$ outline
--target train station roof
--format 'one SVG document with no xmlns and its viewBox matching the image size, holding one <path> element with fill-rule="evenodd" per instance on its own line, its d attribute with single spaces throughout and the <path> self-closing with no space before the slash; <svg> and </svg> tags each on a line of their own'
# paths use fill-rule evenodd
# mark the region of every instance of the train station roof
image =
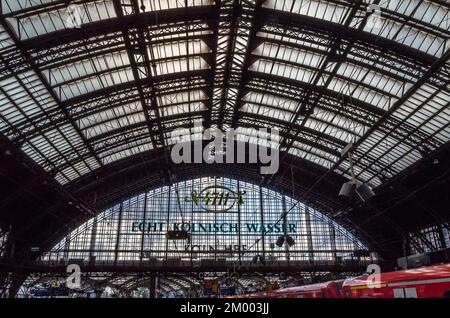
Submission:
<svg viewBox="0 0 450 318">
<path fill-rule="evenodd" d="M 271 146 L 281 151 L 282 176 L 271 181 L 286 189 L 292 188 L 287 171 L 294 168 L 300 193 L 306 191 L 313 181 L 328 171 L 331 190 L 323 185 L 314 200 L 319 205 L 339 212 L 345 208 L 333 190 L 351 177 L 350 164 L 339 153 L 351 142 L 356 179 L 376 189 L 381 188 L 446 144 L 450 136 L 450 4 L 445 0 L 417 1 L 310 0 L 224 1 L 192 0 L 93 0 L 75 1 L 49 0 L 0 0 L 0 131 L 9 147 L 21 152 L 39 171 L 67 197 L 79 195 L 80 205 L 93 208 L 91 193 L 105 191 L 96 200 L 98 208 L 104 208 L 151 185 L 155 187 L 165 174 L 164 154 L 175 142 L 170 133 L 177 128 L 185 129 L 188 141 L 198 140 L 205 128 L 236 129 L 239 138 L 257 144 L 261 139 L 261 128 L 278 129 L 279 135 L 272 135 Z M 177 172 L 179 178 L 187 178 L 211 172 L 237 177 L 255 179 L 255 174 L 249 167 L 229 166 L 203 169 L 184 167 Z M 193 127 L 199 120 L 203 124 L 200 129 Z M 144 182 L 142 171 L 150 171 Z M 153 158 L 158 165 L 147 165 Z"/>
</svg>

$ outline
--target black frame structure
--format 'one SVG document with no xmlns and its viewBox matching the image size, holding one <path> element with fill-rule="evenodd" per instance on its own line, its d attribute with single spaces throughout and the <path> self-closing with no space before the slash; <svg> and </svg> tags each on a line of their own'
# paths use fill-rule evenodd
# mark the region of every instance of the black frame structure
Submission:
<svg viewBox="0 0 450 318">
<path fill-rule="evenodd" d="M 448 222 L 448 210 L 428 206 L 429 202 L 413 205 L 409 194 L 423 191 L 416 177 L 426 175 L 425 184 L 441 188 L 448 179 L 446 163 L 450 130 L 449 109 L 450 94 L 449 3 L 442 0 L 421 1 L 413 0 L 385 1 L 346 0 L 288 1 L 189 0 L 169 1 L 143 0 L 27 1 L 1 0 L 0 5 L 0 113 L 2 188 L 0 228 L 9 236 L 2 248 L 4 257 L 25 264 L 39 255 L 30 254 L 31 245 L 47 250 L 74 228 L 100 211 L 147 189 L 205 175 L 221 175 L 254 182 L 290 195 L 322 211 L 351 231 L 370 248 L 388 257 L 399 256 L 404 239 L 422 227 Z M 252 165 L 173 165 L 167 155 L 175 141 L 169 137 L 174 128 L 184 128 L 190 141 L 198 139 L 201 131 L 194 131 L 194 121 L 202 121 L 203 128 L 236 129 L 241 140 L 258 144 L 261 128 L 277 128 L 280 132 L 273 145 L 280 150 L 280 171 L 276 175 L 260 177 Z M 339 152 L 351 142 L 356 179 L 374 188 L 380 201 L 356 206 L 336 198 L 340 187 L 350 176 L 350 164 Z M 395 199 L 410 206 L 414 217 L 405 219 L 405 213 L 395 213 L 388 203 Z M 429 160 L 440 162 L 430 169 Z"/>
</svg>

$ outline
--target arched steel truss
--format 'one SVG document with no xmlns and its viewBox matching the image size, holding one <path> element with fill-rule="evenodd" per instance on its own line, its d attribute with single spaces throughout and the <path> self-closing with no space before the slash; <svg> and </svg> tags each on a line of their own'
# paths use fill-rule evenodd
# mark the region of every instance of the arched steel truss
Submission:
<svg viewBox="0 0 450 318">
<path fill-rule="evenodd" d="M 285 1 L 191 0 L 180 1 L 96 0 L 71 1 L 81 15 L 81 26 L 67 23 L 72 15 L 67 1 L 1 0 L 0 5 L 0 133 L 14 145 L 40 166 L 47 175 L 24 181 L 23 190 L 29 193 L 41 186 L 41 179 L 52 186 L 50 179 L 54 178 L 62 187 L 55 190 L 58 194 L 75 193 L 81 204 L 97 210 L 142 190 L 168 183 L 164 156 L 173 144 L 169 132 L 180 127 L 187 129 L 190 140 L 198 139 L 200 131 L 193 131 L 194 121 L 201 120 L 204 127 L 237 128 L 240 138 L 258 142 L 258 128 L 278 128 L 281 134 L 272 143 L 281 150 L 282 174 L 262 181 L 290 193 L 292 186 L 284 174 L 294 165 L 312 180 L 328 169 L 332 170 L 327 187 L 319 187 L 309 199 L 337 218 L 343 205 L 332 194 L 349 175 L 349 165 L 339 153 L 349 142 L 353 142 L 356 178 L 375 187 L 384 185 L 446 143 L 450 135 L 450 96 L 449 3 L 442 0 L 419 1 L 415 0 L 386 1 L 344 0 Z M 61 228 L 72 222 L 78 224 L 90 216 L 87 208 L 81 218 L 71 199 L 49 205 L 33 224 L 26 224 L 24 232 L 33 230 L 62 207 L 71 213 L 56 217 L 55 226 Z M 254 180 L 251 169 L 231 165 L 220 172 Z M 356 212 L 339 222 L 360 230 L 360 221 Z M 199 174 L 198 167 L 181 167 L 179 180 Z M 405 232 L 392 222 L 383 220 L 393 231 L 382 235 L 390 237 Z M 93 203 L 89 190 L 104 188 L 97 206 Z M 24 239 L 42 243 L 50 234 L 42 232 L 39 237 L 27 234 Z M 313 183 L 300 181 L 296 197 Z M 14 192 L 2 204 L 7 206 L 21 196 Z M 152 180 L 143 180 L 142 167 L 151 172 Z M 377 227 L 368 232 L 372 236 L 385 227 Z M 15 218 L 9 214 L 3 224 Z M 120 189 L 107 184 L 112 180 Z"/>
<path fill-rule="evenodd" d="M 376 186 L 421 158 L 421 153 L 436 149 L 448 139 L 449 63 L 449 3 L 439 0 L 426 2 L 407 0 L 397 4 L 386 1 L 266 1 L 169 1 L 163 5 L 156 1 L 118 0 L 72 1 L 81 15 L 81 27 L 69 28 L 66 22 L 69 16 L 66 1 L 37 4 L 33 1 L 18 2 L 5 0 L 2 5 L 0 33 L 2 42 L 0 71 L 1 77 L 1 132 L 12 140 L 62 184 L 67 184 L 91 172 L 106 169 L 111 162 L 153 149 L 171 146 L 170 131 L 177 127 L 192 128 L 194 120 L 202 120 L 204 127 L 238 128 L 243 136 L 254 136 L 259 127 L 277 127 L 281 132 L 276 144 L 282 151 L 293 154 L 328 168 L 339 160 L 339 152 L 348 142 L 358 142 L 354 155 L 357 178 Z M 349 165 L 342 161 L 335 171 L 348 176 Z M 381 7 L 381 14 L 377 21 L 371 11 L 373 5 Z"/>
</svg>

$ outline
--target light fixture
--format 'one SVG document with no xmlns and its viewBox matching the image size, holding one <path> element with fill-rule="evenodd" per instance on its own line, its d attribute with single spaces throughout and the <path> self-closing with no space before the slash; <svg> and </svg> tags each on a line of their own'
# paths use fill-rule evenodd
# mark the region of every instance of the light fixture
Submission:
<svg viewBox="0 0 450 318">
<path fill-rule="evenodd" d="M 295 243 L 294 239 L 290 236 L 288 236 L 290 235 L 286 236 L 286 243 L 287 243 L 289 247 L 293 246 Z"/>
<path fill-rule="evenodd" d="M 373 191 L 367 184 L 363 183 L 356 188 L 356 192 L 362 201 L 365 202 L 375 195 L 375 194 Z"/>
<path fill-rule="evenodd" d="M 341 197 L 345 197 L 349 199 L 351 199 L 354 195 L 356 189 L 356 185 L 353 181 L 349 181 L 343 184 L 339 193 L 340 198 Z"/>
<path fill-rule="evenodd" d="M 290 247 L 294 245 L 295 243 L 294 239 L 291 236 L 287 235 L 282 235 L 280 236 L 279 236 L 275 244 L 279 247 L 282 247 L 285 242 L 287 243 Z"/>
<path fill-rule="evenodd" d="M 275 244 L 279 247 L 282 247 L 284 243 L 285 239 L 285 237 L 283 236 L 279 236 Z"/>
</svg>

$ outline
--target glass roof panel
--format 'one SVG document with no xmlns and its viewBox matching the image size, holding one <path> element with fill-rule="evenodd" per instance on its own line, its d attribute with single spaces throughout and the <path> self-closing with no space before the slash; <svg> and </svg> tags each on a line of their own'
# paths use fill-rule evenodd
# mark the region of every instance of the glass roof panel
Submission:
<svg viewBox="0 0 450 318">
<path fill-rule="evenodd" d="M 293 112 L 288 112 L 283 110 L 265 106 L 260 104 L 248 103 L 247 101 L 240 109 L 240 111 L 244 112 L 263 116 L 271 118 L 274 118 L 285 121 L 285 122 L 289 122 L 293 116 Z"/>
<path fill-rule="evenodd" d="M 339 23 L 343 20 L 348 9 L 346 6 L 337 4 L 333 2 L 328 1 L 294 0 L 268 0 L 263 3 L 264 8 L 265 7 L 283 11 L 291 12 L 303 15 L 312 16 L 317 18 L 334 22 Z"/>
<path fill-rule="evenodd" d="M 155 59 L 164 59 L 182 56 L 191 55 L 195 55 L 207 53 L 211 52 L 211 50 L 202 40 L 196 39 L 192 39 L 187 41 L 183 41 L 165 42 L 152 45 L 148 50 L 152 50 L 153 56 L 155 56 Z"/>
<path fill-rule="evenodd" d="M 84 136 L 89 139 L 121 128 L 125 128 L 128 126 L 134 125 L 138 123 L 142 123 L 145 122 L 145 115 L 141 112 L 132 114 L 128 114 L 123 117 L 117 117 L 108 121 L 104 121 L 99 124 L 93 125 L 91 127 L 83 129 Z"/>
<path fill-rule="evenodd" d="M 381 0 L 379 6 L 381 11 L 380 15 L 369 17 L 368 22 L 364 27 L 364 31 L 368 32 L 387 38 L 433 55 L 439 56 L 444 52 L 443 44 L 449 33 L 449 15 L 450 9 L 430 1 L 411 0 L 397 1 Z M 292 12 L 336 23 L 342 23 L 350 10 L 350 3 L 337 4 L 329 1 L 303 0 L 271 0 L 265 2 L 263 6 L 269 8 L 288 12 Z M 364 16 L 369 9 L 362 9 L 357 12 L 358 17 Z M 408 20 L 412 13 L 413 22 Z M 352 27 L 357 27 L 358 23 L 354 23 Z M 441 37 L 435 34 L 440 33 Z"/>
<path fill-rule="evenodd" d="M 295 147 L 298 145 L 294 145 L 294 146 L 290 148 L 288 152 L 293 155 L 297 156 L 314 163 L 326 168 L 330 168 L 333 164 L 333 163 L 330 158 L 324 158 L 308 151 L 301 150 L 299 147 Z"/>
<path fill-rule="evenodd" d="M 380 28 L 366 26 L 364 30 L 411 47 L 418 50 L 425 52 L 432 55 L 439 56 L 442 54 L 443 50 L 442 50 L 445 39 L 443 38 L 436 37 L 426 32 L 422 29 L 398 23 L 398 22 L 387 19 L 379 18 L 382 20 Z"/>
<path fill-rule="evenodd" d="M 310 83 L 314 77 L 316 71 L 310 69 L 294 65 L 291 65 L 279 62 L 275 62 L 261 58 L 250 66 L 249 70 L 263 73 L 267 73 L 275 76 L 279 76 L 307 83 Z"/>
<path fill-rule="evenodd" d="M 29 8 L 31 3 L 36 4 L 36 1 L 31 1 L 3 0 L 3 4 L 6 8 L 11 7 L 10 11 L 14 13 L 20 13 L 13 18 L 6 18 L 20 40 L 31 38 L 51 32 L 77 27 L 78 22 L 82 25 L 102 20 L 109 19 L 116 17 L 113 1 L 109 0 L 86 1 L 81 3 L 74 3 L 72 6 L 68 5 L 49 7 L 49 11 L 40 11 L 40 13 L 34 14 L 20 15 L 21 9 Z"/>
<path fill-rule="evenodd" d="M 311 116 L 305 123 L 305 127 L 306 127 L 324 134 L 328 136 L 331 136 L 341 141 L 344 146 L 349 143 L 355 139 L 356 135 L 339 127 L 333 126 L 327 123 L 317 120 L 315 116 Z"/>
<path fill-rule="evenodd" d="M 90 115 L 80 118 L 77 122 L 78 127 L 82 129 L 90 127 L 103 122 L 112 120 L 116 118 L 125 117 L 129 115 L 135 114 L 141 111 L 142 109 L 140 102 L 134 102 L 132 103 L 124 104 L 111 108 L 106 109 L 103 111 L 94 113 Z"/>
<path fill-rule="evenodd" d="M 185 91 L 177 93 L 173 93 L 163 94 L 161 96 L 161 100 L 160 107 L 164 106 L 168 106 L 174 104 L 182 103 L 186 103 L 190 101 L 198 101 L 202 100 L 203 101 L 207 100 L 207 96 L 203 90 L 192 90 L 188 92 Z"/>
<path fill-rule="evenodd" d="M 22 10 L 32 8 L 39 5 L 48 4 L 52 4 L 58 1 L 59 0 L 1 0 L 4 13 L 8 13 Z"/>
<path fill-rule="evenodd" d="M 207 0 L 190 0 L 186 1 L 182 0 L 167 0 L 163 1 L 157 0 L 142 0 L 141 2 L 145 7 L 145 11 L 148 12 L 164 10 L 171 9 L 186 8 L 186 2 L 188 7 L 207 5 L 211 5 L 213 1 Z"/>
<path fill-rule="evenodd" d="M 74 80 L 78 78 L 84 77 L 109 70 L 125 66 L 130 64 L 126 50 L 109 54 L 97 56 L 86 60 L 78 60 L 77 62 L 68 64 L 57 68 L 53 68 L 44 74 L 48 76 L 47 80 L 53 85 L 57 85 L 67 81 Z"/>
<path fill-rule="evenodd" d="M 366 25 L 365 31 L 389 38 L 435 56 L 441 56 L 445 49 L 443 45 L 446 39 L 450 34 L 450 8 L 441 5 L 432 1 L 406 0 L 398 2 L 384 0 L 379 3 L 382 14 L 378 21 L 372 25 Z"/>
<path fill-rule="evenodd" d="M 295 49 L 288 46 L 282 45 L 277 45 L 267 42 L 266 42 L 256 48 L 253 52 L 254 55 L 276 59 L 288 62 L 307 66 L 315 68 L 320 68 L 324 55 L 315 54 L 309 51 Z"/>
<path fill-rule="evenodd" d="M 188 117 L 191 112 L 205 111 L 207 108 L 204 103 L 200 102 L 192 102 L 190 103 L 184 103 L 176 105 L 164 107 L 161 111 L 161 117 L 165 117 L 169 116 L 185 114 Z"/>
<path fill-rule="evenodd" d="M 395 100 L 396 98 L 390 97 L 365 87 L 360 86 L 359 84 L 353 83 L 336 78 L 333 78 L 328 86 L 328 88 L 339 93 L 345 92 L 343 93 L 351 92 L 351 98 L 357 100 L 358 100 L 385 110 L 389 109 Z"/>
<path fill-rule="evenodd" d="M 185 16 L 176 21 L 163 10 L 185 7 L 185 0 L 162 1 L 144 0 L 145 11 L 164 22 L 144 28 L 149 66 L 140 52 L 128 52 L 124 37 L 137 35 L 133 32 L 128 34 L 117 27 L 100 35 L 90 22 L 118 22 L 112 0 L 89 0 L 79 6 L 83 28 L 87 33 L 71 42 L 59 31 L 71 26 L 67 23 L 70 13 L 65 2 L 37 0 L 0 0 L 7 20 L 20 45 L 16 47 L 5 28 L 0 22 L 0 131 L 19 144 L 25 152 L 60 181 L 65 183 L 106 164 L 152 148 L 146 117 L 158 119 L 154 107 L 145 108 L 147 93 L 155 91 L 163 135 L 169 145 L 176 142 L 165 132 L 179 126 L 190 126 L 195 119 L 210 119 L 213 127 L 240 127 L 240 139 L 250 136 L 250 142 L 261 142 L 257 132 L 246 127 L 278 127 L 286 136 L 295 135 L 306 143 L 297 141 L 289 151 L 327 167 L 336 161 L 335 155 L 347 142 L 360 139 L 379 119 L 381 124 L 358 148 L 358 178 L 380 184 L 377 174 L 392 176 L 421 158 L 416 148 L 424 143 L 433 150 L 449 140 L 450 126 L 448 71 L 442 69 L 420 87 L 416 84 L 426 71 L 445 51 L 444 42 L 450 38 L 448 7 L 439 2 L 411 0 L 397 1 L 380 0 L 382 13 L 379 26 L 366 23 L 364 37 L 356 41 L 343 36 L 340 46 L 346 50 L 345 60 L 329 60 L 324 73 L 320 73 L 336 35 L 328 29 L 330 22 L 342 25 L 352 10 L 349 1 L 303 0 L 271 0 L 263 2 L 263 7 L 274 16 L 289 12 L 315 18 L 316 26 L 303 29 L 297 23 L 281 26 L 282 20 L 253 23 L 253 6 L 233 25 L 228 9 L 221 11 L 221 23 L 216 27 L 207 16 L 200 16 L 186 25 Z M 414 84 L 416 91 L 386 119 L 382 118 Z M 368 7 L 365 1 L 350 22 L 349 28 L 357 28 Z M 297 114 L 306 95 L 315 106 L 312 114 Z M 214 6 L 215 2 L 206 0 L 188 0 L 187 6 Z M 129 60 L 134 55 L 142 84 L 137 82 Z M 190 131 L 186 139 L 200 138 L 200 132 Z M 297 132 L 292 129 L 305 118 L 304 127 Z M 122 6 L 125 16 L 133 13 L 130 6 Z M 343 163 L 339 170 L 346 175 L 348 167 Z M 389 42 L 402 43 L 405 47 L 389 46 Z M 47 40 L 41 49 L 40 38 Z"/>
<path fill-rule="evenodd" d="M 355 65 L 351 63 L 342 63 L 339 68 L 337 74 L 347 77 L 374 88 L 392 95 L 398 95 L 399 92 L 404 89 L 404 83 L 381 74 Z"/>
<path fill-rule="evenodd" d="M 153 149 L 151 140 L 150 138 L 146 138 L 137 142 L 131 143 L 119 148 L 114 148 L 113 150 L 101 154 L 102 158 L 101 157 L 102 163 L 107 164 L 133 155 Z"/>
<path fill-rule="evenodd" d="M 152 68 L 152 75 L 166 75 L 168 74 L 184 72 L 188 71 L 188 61 L 189 63 L 189 71 L 193 71 L 197 70 L 208 69 L 209 67 L 208 63 L 205 60 L 198 56 L 187 58 L 179 58 L 166 61 L 164 60 L 155 62 L 156 68 L 156 72 Z"/>
<path fill-rule="evenodd" d="M 63 101 L 98 90 L 103 88 L 121 84 L 132 81 L 133 77 L 132 71 L 130 67 L 126 67 L 126 68 L 119 70 L 92 76 L 64 84 L 55 88 L 55 93 L 59 94 L 60 100 Z"/>
<path fill-rule="evenodd" d="M 286 33 L 288 34 L 283 33 L 281 34 L 277 33 L 273 30 L 269 29 L 264 29 L 264 25 L 262 30 L 257 32 L 257 36 L 267 40 L 267 42 L 274 41 L 283 41 L 284 43 L 294 45 L 298 47 L 309 48 L 313 51 L 317 51 L 328 52 L 330 49 L 329 44 L 320 37 L 318 35 L 314 36 L 313 34 L 305 38 L 299 38 L 294 34 Z"/>
<path fill-rule="evenodd" d="M 278 149 L 281 138 L 278 133 L 278 135 L 273 134 L 270 129 L 262 128 L 258 129 L 245 127 L 236 127 L 236 140 L 247 142 L 252 144 L 256 144 L 267 147 Z"/>
</svg>

